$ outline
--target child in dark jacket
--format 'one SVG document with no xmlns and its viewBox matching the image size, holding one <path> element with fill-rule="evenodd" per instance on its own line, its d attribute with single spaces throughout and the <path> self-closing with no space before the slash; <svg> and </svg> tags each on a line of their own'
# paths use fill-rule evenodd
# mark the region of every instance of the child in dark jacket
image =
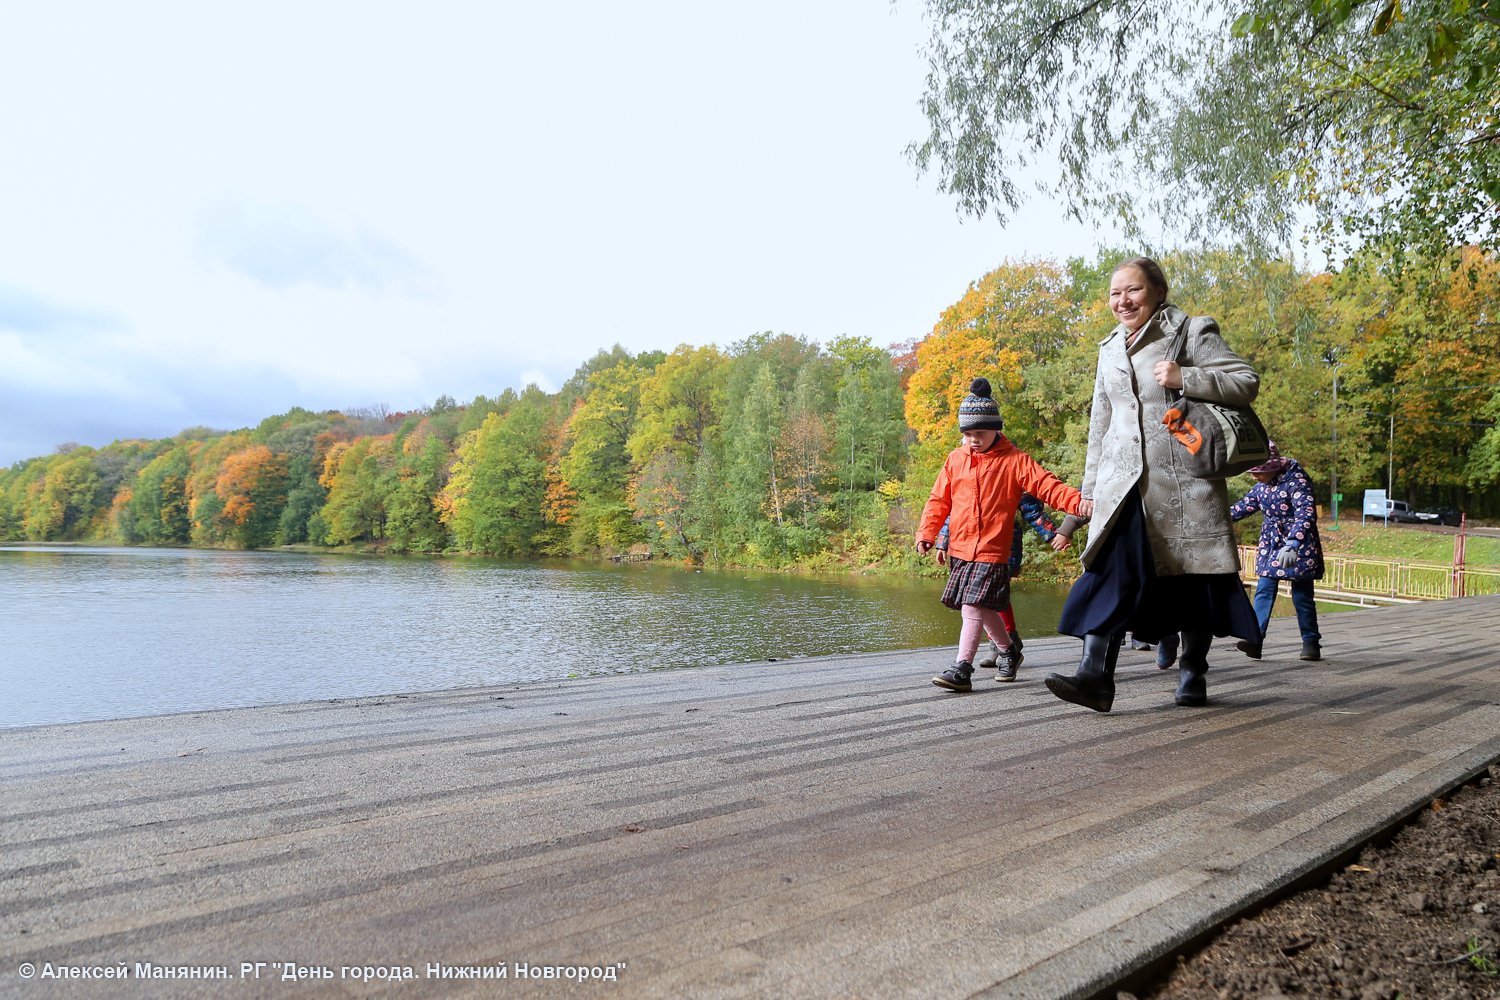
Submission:
<svg viewBox="0 0 1500 1000">
<path fill-rule="evenodd" d="M 972 664 L 984 631 L 1003 653 L 1011 644 L 999 611 L 1010 608 L 1009 565 L 1014 518 L 1022 492 L 1029 492 L 1053 508 L 1085 515 L 1092 512 L 1092 504 L 999 434 L 1004 425 L 987 380 L 979 378 L 959 407 L 958 420 L 964 443 L 949 454 L 935 482 L 917 530 L 916 549 L 923 555 L 933 548 L 943 522 L 949 521 L 949 579 L 941 600 L 946 606 L 962 611 L 963 621 L 956 664 L 932 682 L 953 691 L 971 691 Z"/>
</svg>

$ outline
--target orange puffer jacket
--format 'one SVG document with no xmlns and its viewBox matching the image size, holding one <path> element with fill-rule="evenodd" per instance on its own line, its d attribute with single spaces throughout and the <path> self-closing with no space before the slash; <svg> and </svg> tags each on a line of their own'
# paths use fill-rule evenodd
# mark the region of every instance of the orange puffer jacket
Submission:
<svg viewBox="0 0 1500 1000">
<path fill-rule="evenodd" d="M 965 561 L 1006 562 L 1011 553 L 1013 523 L 1022 492 L 1032 493 L 1050 508 L 1076 514 L 1082 495 L 1042 467 L 1001 434 L 989 450 L 977 454 L 964 447 L 955 448 L 947 457 L 924 508 L 917 534 L 918 541 L 935 541 L 945 519 L 949 519 L 949 554 Z"/>
</svg>

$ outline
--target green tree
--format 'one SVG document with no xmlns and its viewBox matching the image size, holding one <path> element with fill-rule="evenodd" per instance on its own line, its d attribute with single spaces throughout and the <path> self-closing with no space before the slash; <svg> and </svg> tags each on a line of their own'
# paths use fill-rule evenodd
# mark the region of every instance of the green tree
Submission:
<svg viewBox="0 0 1500 1000">
<path fill-rule="evenodd" d="M 46 541 L 76 539 L 84 535 L 93 519 L 112 498 L 101 495 L 99 475 L 93 460 L 93 448 L 77 447 L 69 450 L 48 463 L 44 473 L 28 485 L 29 504 L 24 523 L 27 538 Z"/>
<path fill-rule="evenodd" d="M 448 544 L 448 533 L 438 516 L 435 500 L 445 484 L 445 474 L 450 455 L 441 438 L 434 435 L 428 436 L 419 453 L 403 455 L 397 469 L 397 480 L 390 492 L 387 504 L 386 534 L 394 550 L 401 551 L 442 551 Z"/>
<path fill-rule="evenodd" d="M 529 385 L 504 416 L 491 412 L 480 428 L 466 436 L 460 444 L 449 481 L 438 497 L 440 517 L 452 533 L 455 544 L 468 551 L 490 554 L 528 553 L 535 551 L 537 539 L 545 525 L 543 511 L 547 468 L 560 431 L 556 399 Z"/>
<path fill-rule="evenodd" d="M 385 471 L 394 462 L 391 437 L 360 437 L 347 447 L 330 450 L 320 482 L 329 492 L 320 516 L 327 527 L 326 544 L 337 545 L 362 540 L 374 540 L 383 536 L 387 512 L 387 493 L 391 485 Z"/>
<path fill-rule="evenodd" d="M 868 338 L 841 337 L 828 350 L 837 370 L 834 453 L 830 458 L 837 466 L 846 527 L 852 529 L 860 495 L 874 490 L 900 468 L 906 430 L 899 373 L 893 367 L 889 353 L 873 346 Z"/>
<path fill-rule="evenodd" d="M 570 549 L 577 554 L 599 548 L 624 549 L 642 539 L 627 497 L 631 473 L 630 455 L 627 446 L 633 431 L 642 385 L 649 372 L 628 361 L 599 370 L 589 378 L 589 395 L 575 407 L 565 430 L 565 454 L 560 463 L 561 476 L 580 496 L 572 515 Z"/>
<path fill-rule="evenodd" d="M 629 454 L 637 465 L 643 466 L 663 450 L 673 450 L 683 461 L 692 462 L 718 425 L 724 402 L 724 384 L 729 360 L 714 346 L 695 348 L 683 343 L 666 357 L 641 384 L 637 419 L 628 443 Z"/>
<path fill-rule="evenodd" d="M 628 499 L 637 516 L 645 521 L 654 540 L 665 550 L 695 563 L 702 562 L 701 540 L 702 530 L 694 508 L 693 469 L 673 449 L 667 448 L 658 452 L 632 481 Z"/>
</svg>

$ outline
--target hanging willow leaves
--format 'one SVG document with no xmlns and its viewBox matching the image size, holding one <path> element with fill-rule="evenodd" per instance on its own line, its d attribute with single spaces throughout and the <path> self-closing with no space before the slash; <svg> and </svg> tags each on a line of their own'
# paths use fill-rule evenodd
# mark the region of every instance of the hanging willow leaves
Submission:
<svg viewBox="0 0 1500 1000">
<path fill-rule="evenodd" d="M 1258 0 L 1226 14 L 1207 0 L 1133 0 L 1034 3 L 1024 0 L 927 0 L 932 29 L 924 100 L 929 133 L 908 150 L 919 170 L 933 170 L 963 213 L 1005 217 L 1025 199 L 1020 177 L 1051 156 L 1060 169 L 1038 186 L 1078 219 L 1118 219 L 1132 232 L 1164 228 L 1193 238 L 1226 233 L 1253 246 L 1284 245 L 1301 232 L 1332 250 L 1373 243 L 1437 253 L 1459 242 L 1496 247 L 1500 234 L 1500 1 Z"/>
</svg>

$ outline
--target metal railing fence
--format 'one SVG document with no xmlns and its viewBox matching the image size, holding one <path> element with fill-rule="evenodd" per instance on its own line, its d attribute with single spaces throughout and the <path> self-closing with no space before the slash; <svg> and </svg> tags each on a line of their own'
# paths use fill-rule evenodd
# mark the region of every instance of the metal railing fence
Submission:
<svg viewBox="0 0 1500 1000">
<path fill-rule="evenodd" d="M 1429 600 L 1500 593 L 1500 569 L 1482 568 L 1396 559 L 1356 556 L 1324 552 L 1325 575 L 1318 583 L 1321 588 L 1349 593 L 1421 600 Z M 1239 547 L 1242 576 L 1246 581 L 1255 581 L 1256 546 L 1243 546 Z"/>
</svg>

